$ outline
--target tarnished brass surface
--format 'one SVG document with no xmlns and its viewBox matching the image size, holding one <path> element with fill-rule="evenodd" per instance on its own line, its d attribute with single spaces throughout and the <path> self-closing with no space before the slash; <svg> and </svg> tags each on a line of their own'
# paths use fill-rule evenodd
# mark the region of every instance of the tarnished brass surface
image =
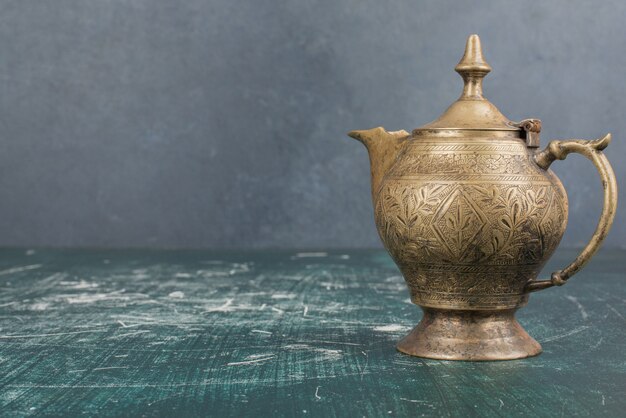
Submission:
<svg viewBox="0 0 626 418">
<path fill-rule="evenodd" d="M 541 346 L 531 337 L 527 333 L 516 320 L 514 316 L 515 310 L 483 310 L 479 311 L 443 310 L 423 308 L 424 314 L 422 321 L 402 340 L 397 345 L 398 350 L 404 353 L 417 356 L 435 358 L 445 360 L 472 360 L 477 361 L 515 359 L 533 356 L 541 353 Z"/>
<path fill-rule="evenodd" d="M 610 142 L 610 134 L 595 141 L 574 140 L 552 141 L 544 151 L 538 151 L 541 122 L 535 118 L 516 123 L 507 119 L 482 94 L 482 80 L 492 68 L 484 61 L 478 36 L 473 35 L 468 38 L 465 54 L 456 68 L 465 83 L 462 95 L 440 118 L 409 133 L 405 131 L 388 132 L 381 127 L 348 133 L 367 147 L 370 158 L 372 178 L 372 195 L 378 232 L 386 248 L 402 272 L 410 291 L 412 301 L 423 308 L 425 313 L 423 320 L 398 346 L 399 351 L 418 356 L 461 360 L 501 360 L 532 356 L 541 353 L 540 345 L 528 335 L 515 320 L 514 311 L 527 303 L 530 292 L 562 284 L 582 267 L 597 250 L 611 227 L 617 204 L 617 188 L 614 173 L 602 151 Z M 565 189 L 548 166 L 557 159 L 563 159 L 571 152 L 579 153 L 591 160 L 599 171 L 604 189 L 604 207 L 599 224 L 591 240 L 576 260 L 562 270 L 553 273 L 550 280 L 536 280 L 537 275 L 559 244 L 567 225 L 568 205 Z"/>
</svg>

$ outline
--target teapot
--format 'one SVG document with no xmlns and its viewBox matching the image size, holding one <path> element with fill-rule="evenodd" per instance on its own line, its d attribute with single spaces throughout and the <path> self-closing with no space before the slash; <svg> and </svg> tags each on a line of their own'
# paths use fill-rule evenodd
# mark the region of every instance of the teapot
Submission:
<svg viewBox="0 0 626 418">
<path fill-rule="evenodd" d="M 611 141 L 610 133 L 596 140 L 553 140 L 543 150 L 539 150 L 540 119 L 528 119 L 513 123 L 482 95 L 483 79 L 492 69 L 484 59 L 479 36 L 471 35 L 467 41 L 464 55 L 455 68 L 465 82 L 462 94 L 439 118 L 408 133 L 403 130 L 390 132 L 381 127 L 352 131 L 348 135 L 364 144 L 369 154 L 371 170 L 371 191 L 377 230 L 386 249 L 399 268 L 409 288 L 411 301 L 423 310 L 422 321 L 396 346 L 399 351 L 413 356 L 450 360 L 504 360 L 530 357 L 541 353 L 541 346 L 516 322 L 515 312 L 528 303 L 530 293 L 554 286 L 562 286 L 587 263 L 600 246 L 612 225 L 617 205 L 617 185 L 613 170 L 603 151 Z M 568 203 L 565 189 L 550 167 L 555 160 L 563 160 L 571 153 L 579 153 L 591 161 L 599 171 L 604 192 L 603 207 L 597 227 L 590 241 L 574 261 L 566 267 L 551 274 L 550 279 L 538 280 L 538 275 L 559 244 L 567 225 Z"/>
</svg>

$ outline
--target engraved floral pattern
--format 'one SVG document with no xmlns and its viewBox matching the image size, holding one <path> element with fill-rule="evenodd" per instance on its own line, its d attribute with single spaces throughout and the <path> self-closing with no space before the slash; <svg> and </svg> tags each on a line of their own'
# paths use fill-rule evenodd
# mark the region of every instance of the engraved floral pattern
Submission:
<svg viewBox="0 0 626 418">
<path fill-rule="evenodd" d="M 391 177 L 400 176 L 406 173 L 446 173 L 489 174 L 517 174 L 525 172 L 527 168 L 527 156 L 523 155 L 498 155 L 466 154 L 418 154 L 407 152 L 400 157 L 394 167 L 392 168 Z"/>
<path fill-rule="evenodd" d="M 554 244 L 545 235 L 561 235 L 563 211 L 560 199 L 549 185 L 486 185 L 478 184 L 454 186 L 450 185 L 432 184 L 417 187 L 400 184 L 391 184 L 383 187 L 376 208 L 379 233 L 388 247 L 403 253 L 400 257 L 408 256 L 416 260 L 424 259 L 430 262 L 514 264 L 521 259 L 531 262 L 540 260 L 545 254 L 552 252 Z M 551 200 L 558 208 L 548 211 Z"/>
<path fill-rule="evenodd" d="M 547 259 L 556 248 L 564 232 L 567 215 L 567 200 L 560 187 L 531 162 L 525 145 L 517 142 L 503 143 L 473 140 L 414 143 L 401 154 L 386 175 L 375 197 L 375 214 L 378 231 L 387 249 L 400 268 L 408 284 L 413 302 L 428 306 L 470 309 L 518 306 L 526 300 L 524 288 L 528 280 L 535 277 Z"/>
<path fill-rule="evenodd" d="M 431 217 L 434 209 L 440 201 L 438 196 L 446 186 L 440 185 L 424 186 L 416 189 L 410 188 L 403 188 L 395 193 L 387 193 L 379 200 L 376 209 L 382 215 L 375 218 L 381 222 L 377 224 L 380 235 L 385 243 L 387 238 L 393 242 L 406 244 L 406 250 L 412 252 L 422 252 L 426 255 L 431 256 L 434 250 L 438 248 L 438 242 L 427 234 L 425 220 Z M 406 242 L 403 236 L 407 234 L 416 237 L 410 242 Z"/>
</svg>

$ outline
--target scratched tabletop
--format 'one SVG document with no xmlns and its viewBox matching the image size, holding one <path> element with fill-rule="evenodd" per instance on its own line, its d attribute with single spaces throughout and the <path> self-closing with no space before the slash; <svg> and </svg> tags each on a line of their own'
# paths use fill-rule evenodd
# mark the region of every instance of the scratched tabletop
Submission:
<svg viewBox="0 0 626 418">
<path fill-rule="evenodd" d="M 626 252 L 601 251 L 589 266 L 563 287 L 534 293 L 528 306 L 519 312 L 519 321 L 543 345 L 544 353 L 538 357 L 508 362 L 461 362 L 426 360 L 398 353 L 394 346 L 421 318 L 421 311 L 409 302 L 407 289 L 397 269 L 384 251 L 271 252 L 0 250 L 0 413 L 4 416 L 42 415 L 47 416 L 95 415 L 132 416 L 367 416 L 624 416 L 626 405 Z M 546 270 L 563 265 L 575 255 L 566 251 L 556 255 Z"/>
</svg>

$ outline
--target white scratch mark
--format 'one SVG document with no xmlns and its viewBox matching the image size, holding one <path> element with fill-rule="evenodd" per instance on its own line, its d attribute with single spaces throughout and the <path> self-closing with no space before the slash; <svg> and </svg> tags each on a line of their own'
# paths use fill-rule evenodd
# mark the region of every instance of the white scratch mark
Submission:
<svg viewBox="0 0 626 418">
<path fill-rule="evenodd" d="M 322 354 L 323 358 L 329 360 L 335 360 L 340 359 L 343 355 L 342 350 L 331 349 L 327 349 L 318 347 L 312 347 L 306 344 L 291 344 L 283 346 L 283 349 L 290 350 L 304 350 Z"/>
<path fill-rule="evenodd" d="M 109 370 L 112 369 L 127 369 L 130 367 L 126 366 L 111 366 L 113 367 L 108 367 L 94 368 L 93 371 Z"/>
<path fill-rule="evenodd" d="M 49 304 L 44 302 L 37 302 L 39 303 L 32 304 L 30 307 L 31 310 L 36 311 L 44 311 L 48 308 Z"/>
<path fill-rule="evenodd" d="M 403 331 L 408 329 L 409 328 L 401 325 L 386 325 L 384 326 L 379 326 L 372 328 L 376 331 L 387 332 L 398 332 Z"/>
<path fill-rule="evenodd" d="M 319 397 L 319 390 L 321 386 L 317 386 L 315 393 L 315 398 L 319 400 L 322 399 L 320 395 Z"/>
<path fill-rule="evenodd" d="M 621 314 L 612 306 L 608 304 L 606 306 L 611 310 L 620 318 L 625 321 L 626 321 L 626 318 Z"/>
<path fill-rule="evenodd" d="M 138 331 L 127 333 L 116 335 L 112 337 L 109 338 L 114 339 L 115 339 L 127 336 L 130 336 L 144 333 L 151 332 L 148 330 L 140 330 Z"/>
<path fill-rule="evenodd" d="M 168 297 L 175 299 L 183 299 L 185 296 L 184 292 L 180 291 L 175 291 L 168 294 Z"/>
<path fill-rule="evenodd" d="M 130 328 L 145 325 L 149 325 L 153 323 L 151 322 L 137 323 L 131 324 L 127 324 L 124 322 L 120 320 L 116 321 L 124 328 Z"/>
<path fill-rule="evenodd" d="M 271 299 L 294 299 L 296 296 L 297 295 L 292 293 L 290 294 L 275 294 L 271 296 Z"/>
<path fill-rule="evenodd" d="M 499 409 L 501 409 L 504 405 L 504 401 L 503 403 L 502 399 L 499 399 L 500 404 Z"/>
<path fill-rule="evenodd" d="M 271 309 L 276 312 L 280 314 L 284 314 L 285 311 L 283 310 L 272 306 Z"/>
<path fill-rule="evenodd" d="M 80 280 L 79 282 L 71 281 L 62 281 L 58 283 L 61 285 L 66 286 L 71 289 L 82 289 L 97 288 L 99 285 L 96 283 L 90 283 L 84 280 Z"/>
<path fill-rule="evenodd" d="M 360 376 L 360 380 L 362 381 L 366 370 L 368 365 L 369 359 L 366 352 L 365 351 L 361 351 L 361 352 L 366 358 L 365 364 L 362 369 L 361 367 Z"/>
<path fill-rule="evenodd" d="M 192 278 L 193 276 L 191 274 L 187 273 L 176 273 L 175 276 L 175 278 Z"/>
<path fill-rule="evenodd" d="M 127 322 L 123 322 L 127 327 L 131 327 L 145 325 L 165 325 L 179 327 L 183 327 L 187 329 L 190 326 L 194 326 L 207 325 L 202 322 L 186 322 L 181 320 L 175 321 L 169 321 L 156 319 L 148 316 L 121 315 L 120 315 L 116 315 L 113 317 L 118 317 L 123 319 L 125 321 L 132 321 L 136 323 L 130 324 L 125 323 Z"/>
<path fill-rule="evenodd" d="M 344 255 L 340 255 L 339 258 L 342 259 L 346 259 L 344 260 L 350 259 L 350 256 L 346 254 L 342 254 Z"/>
<path fill-rule="evenodd" d="M 605 397 L 606 396 L 602 395 L 602 399 L 601 403 L 604 407 L 605 403 Z"/>
<path fill-rule="evenodd" d="M 307 342 L 314 342 L 330 344 L 348 345 L 353 346 L 361 346 L 362 344 L 355 343 L 341 342 L 330 341 L 320 340 L 307 340 Z"/>
<path fill-rule="evenodd" d="M 588 326 L 583 326 L 576 328 L 566 333 L 561 334 L 543 339 L 541 342 L 548 342 L 557 340 L 579 333 L 591 327 Z"/>
<path fill-rule="evenodd" d="M 110 300 L 120 300 L 129 301 L 132 297 L 129 295 L 120 295 L 126 290 L 122 289 L 123 290 L 116 291 L 109 293 L 98 293 L 94 294 L 84 293 L 73 296 L 66 297 L 66 302 L 70 304 L 88 304 L 101 301 Z"/>
<path fill-rule="evenodd" d="M 410 399 L 401 397 L 398 399 L 405 401 L 413 403 L 422 403 L 423 401 L 412 399 Z"/>
<path fill-rule="evenodd" d="M 338 289 L 336 290 L 347 289 L 348 287 L 349 286 L 340 283 L 332 282 L 319 282 L 318 285 L 325 288 L 327 290 Z"/>
<path fill-rule="evenodd" d="M 306 344 L 290 344 L 283 346 L 284 349 L 295 350 L 305 349 L 309 349 L 313 348 Z"/>
<path fill-rule="evenodd" d="M 569 295 L 565 297 L 567 299 L 574 303 L 577 307 L 581 315 L 583 320 L 584 320 L 588 319 L 589 315 L 588 314 L 581 303 L 579 302 L 577 298 Z"/>
<path fill-rule="evenodd" d="M 601 345 L 603 341 L 603 337 L 600 337 L 600 338 L 597 343 L 592 346 L 591 348 L 592 350 L 597 348 Z"/>
<path fill-rule="evenodd" d="M 40 334 L 8 335 L 0 335 L 0 339 L 28 338 L 44 337 L 53 336 L 60 336 L 74 334 L 89 333 L 100 332 L 104 332 L 107 330 L 97 329 L 80 331 L 67 332 L 57 333 Z"/>
<path fill-rule="evenodd" d="M 249 360 L 238 362 L 231 362 L 226 364 L 229 366 L 235 366 L 251 364 L 262 362 L 268 360 L 269 360 L 275 357 L 275 355 L 270 355 L 265 357 Z"/>
<path fill-rule="evenodd" d="M 274 356 L 274 354 L 266 353 L 262 353 L 264 354 L 255 354 L 247 356 L 246 359 L 254 359 L 263 358 L 269 356 Z"/>
<path fill-rule="evenodd" d="M 267 305 L 264 303 L 264 305 L 263 303 L 259 309 L 260 310 L 264 310 Z"/>
<path fill-rule="evenodd" d="M 228 299 L 224 304 L 218 307 L 209 309 L 205 311 L 205 313 L 214 312 L 227 312 L 232 310 L 231 306 L 233 302 L 234 299 Z"/>
<path fill-rule="evenodd" d="M 251 332 L 256 333 L 269 334 L 269 335 L 273 334 L 271 332 L 260 330 L 254 329 L 252 330 L 251 331 Z"/>
<path fill-rule="evenodd" d="M 245 263 L 241 264 L 235 263 L 232 264 L 233 268 L 229 271 L 229 275 L 235 275 L 235 274 L 248 272 L 250 271 L 250 267 Z"/>
<path fill-rule="evenodd" d="M 34 265 L 29 265 L 18 267 L 16 267 L 0 271 L 0 276 L 5 275 L 22 272 L 37 269 L 43 266 L 40 264 L 32 264 Z"/>
<path fill-rule="evenodd" d="M 25 255 L 30 256 L 34 255 L 35 253 L 36 255 L 36 251 L 33 249 L 28 249 L 25 253 Z"/>
<path fill-rule="evenodd" d="M 306 317 L 308 312 L 308 307 L 309 306 L 305 305 L 303 311 L 303 317 Z"/>
</svg>

